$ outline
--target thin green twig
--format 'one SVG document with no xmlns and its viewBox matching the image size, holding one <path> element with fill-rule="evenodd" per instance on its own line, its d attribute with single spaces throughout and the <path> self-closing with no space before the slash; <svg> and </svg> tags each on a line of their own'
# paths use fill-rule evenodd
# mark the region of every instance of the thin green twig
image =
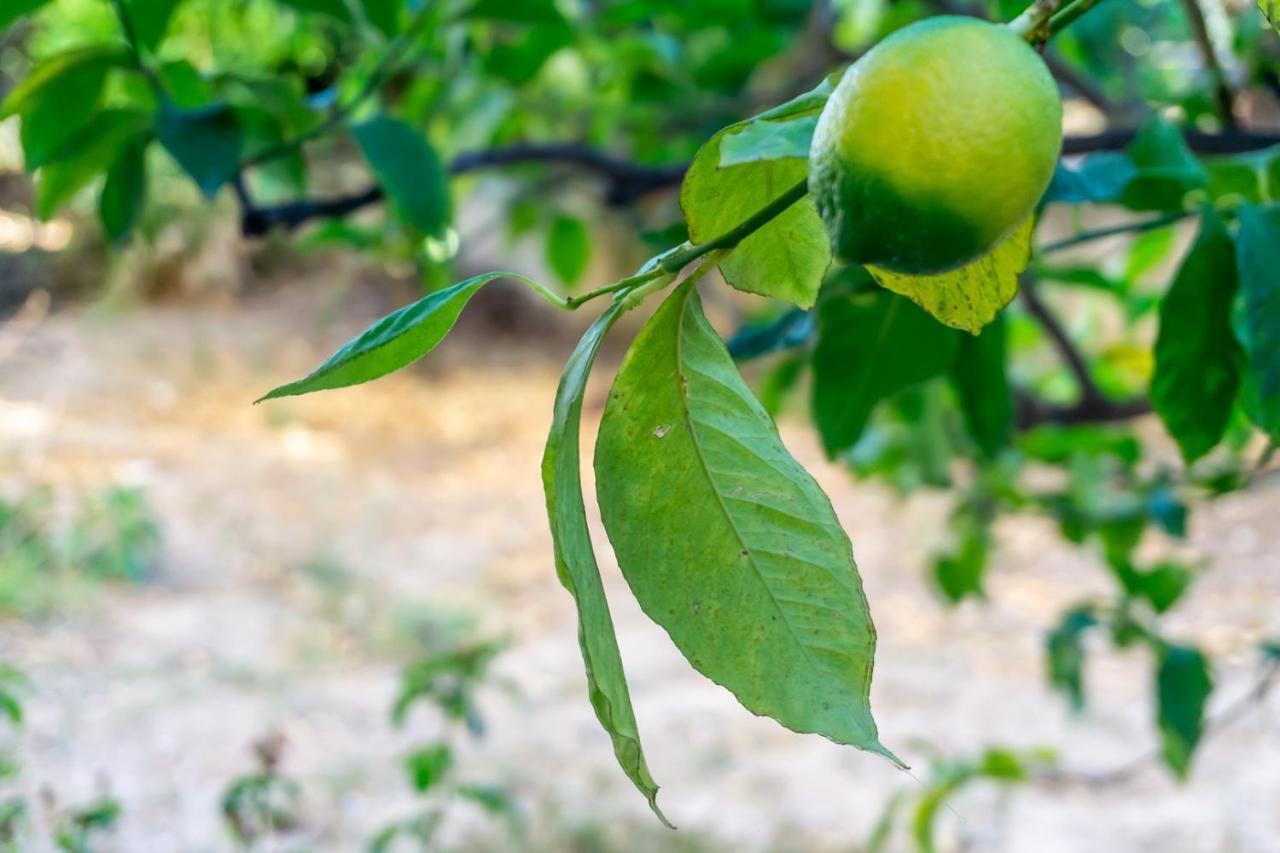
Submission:
<svg viewBox="0 0 1280 853">
<path fill-rule="evenodd" d="M 1071 0 L 1049 19 L 1047 37 L 1051 37 L 1059 32 L 1099 4 L 1103 0 Z"/>
<path fill-rule="evenodd" d="M 1126 234 L 1136 234 L 1158 229 L 1195 215 L 1197 211 L 1188 210 L 1174 212 L 1143 220 L 1083 231 L 1071 236 L 1038 247 L 1038 253 L 1044 255 L 1067 249 L 1104 238 Z"/>
<path fill-rule="evenodd" d="M 693 261 L 718 249 L 732 249 L 749 236 L 780 215 L 806 195 L 807 191 L 807 180 L 802 180 L 736 227 L 704 243 L 685 247 L 669 254 L 660 262 L 660 268 L 668 272 L 677 272 Z"/>
</svg>

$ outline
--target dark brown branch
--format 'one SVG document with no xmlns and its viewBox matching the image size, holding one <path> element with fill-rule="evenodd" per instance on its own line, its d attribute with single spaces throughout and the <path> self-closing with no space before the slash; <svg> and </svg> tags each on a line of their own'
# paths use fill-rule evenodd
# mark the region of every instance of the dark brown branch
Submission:
<svg viewBox="0 0 1280 853">
<path fill-rule="evenodd" d="M 1205 133 L 1184 128 L 1183 135 L 1189 148 L 1196 153 L 1206 155 L 1220 155 L 1242 153 L 1268 148 L 1280 143 L 1280 132 L 1229 131 L 1220 133 Z M 1069 136 L 1064 139 L 1063 154 L 1076 155 L 1104 151 L 1119 151 L 1124 149 L 1133 141 L 1136 130 L 1109 130 L 1098 134 L 1079 136 Z"/>
<path fill-rule="evenodd" d="M 1024 277 L 1021 283 L 1019 294 L 1029 313 L 1036 319 L 1050 339 L 1075 378 L 1080 389 L 1082 404 L 1098 404 L 1106 399 L 1096 385 L 1086 361 L 1048 305 L 1041 298 L 1037 291 L 1037 284 L 1029 277 Z"/>
<path fill-rule="evenodd" d="M 579 143 L 534 144 L 530 143 L 461 154 L 449 165 L 451 174 L 458 175 L 493 167 L 537 163 L 569 165 L 595 174 L 605 179 L 605 203 L 614 207 L 626 207 L 651 193 L 678 185 L 687 169 L 686 165 L 652 166 L 634 163 Z M 246 236 L 261 236 L 276 228 L 292 230 L 313 219 L 338 218 L 379 202 L 384 195 L 377 185 L 351 195 L 317 200 L 306 199 L 277 206 L 256 207 L 250 201 L 241 181 L 235 187 L 242 206 L 241 231 Z"/>
</svg>

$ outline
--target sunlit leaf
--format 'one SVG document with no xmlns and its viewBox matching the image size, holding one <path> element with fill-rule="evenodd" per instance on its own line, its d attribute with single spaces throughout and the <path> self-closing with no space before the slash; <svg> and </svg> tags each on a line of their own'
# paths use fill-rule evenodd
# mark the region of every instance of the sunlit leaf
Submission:
<svg viewBox="0 0 1280 853">
<path fill-rule="evenodd" d="M 935 275 L 913 276 L 872 267 L 867 267 L 880 285 L 912 300 L 944 324 L 976 334 L 996 316 L 1016 295 L 1019 275 L 1026 267 L 1029 260 L 1033 220 L 1029 218 L 1014 233 L 985 256 L 956 270 Z"/>
<path fill-rule="evenodd" d="M 405 367 L 430 352 L 443 340 L 472 296 L 484 285 L 496 279 L 507 278 L 529 283 L 530 279 L 513 273 L 495 272 L 477 276 L 431 294 L 380 319 L 362 333 L 345 344 L 313 372 L 303 379 L 275 388 L 256 402 L 365 383 Z"/>
<path fill-rule="evenodd" d="M 345 23 L 351 23 L 353 19 L 350 10 L 345 0 L 277 0 L 283 4 L 303 13 L 323 15 Z"/>
<path fill-rule="evenodd" d="M 580 419 L 587 379 L 603 339 L 624 309 L 620 303 L 612 304 L 583 337 L 566 364 L 556 396 L 552 425 L 542 463 L 542 475 L 553 539 L 558 577 L 573 597 L 578 609 L 579 642 L 586 668 L 589 696 L 600 722 L 612 740 L 614 752 L 625 773 L 648 800 L 653 811 L 666 823 L 656 801 L 658 790 L 645 761 L 613 625 L 588 530 L 580 474 Z"/>
<path fill-rule="evenodd" d="M 1212 449 L 1223 437 L 1239 387 L 1241 352 L 1231 327 L 1231 308 L 1236 289 L 1237 275 L 1234 242 L 1219 217 L 1206 210 L 1199 235 L 1160 305 L 1160 327 L 1154 351 L 1155 367 L 1151 385 L 1151 399 L 1155 409 L 1178 444 L 1188 465 Z"/>
<path fill-rule="evenodd" d="M 800 732 L 814 732 L 896 760 L 880 743 L 868 700 L 876 637 L 848 540 L 820 486 L 785 450 L 773 422 L 745 386 L 723 343 L 704 318 L 695 289 L 686 282 L 667 299 L 637 337 L 617 376 L 603 417 L 596 450 L 597 489 L 602 515 L 623 572 L 643 610 L 665 629 L 694 668 L 731 691 L 745 707 Z"/>
<path fill-rule="evenodd" d="M 1258 0 L 1258 6 L 1276 31 L 1280 34 L 1280 0 Z"/>
</svg>

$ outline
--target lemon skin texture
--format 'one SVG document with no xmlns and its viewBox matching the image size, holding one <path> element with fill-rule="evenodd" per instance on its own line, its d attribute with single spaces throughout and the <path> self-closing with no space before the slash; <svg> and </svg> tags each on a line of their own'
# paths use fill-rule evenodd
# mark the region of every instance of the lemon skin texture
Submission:
<svg viewBox="0 0 1280 853">
<path fill-rule="evenodd" d="M 886 38 L 851 67 L 832 94 L 819 119 L 811 147 L 809 187 L 837 258 L 908 274 L 936 274 L 962 266 L 989 252 L 1031 213 L 1051 180 L 1062 145 L 1062 107 L 1057 85 L 1040 57 L 1025 41 L 1003 26 L 971 18 L 944 15 L 913 24 Z"/>
</svg>

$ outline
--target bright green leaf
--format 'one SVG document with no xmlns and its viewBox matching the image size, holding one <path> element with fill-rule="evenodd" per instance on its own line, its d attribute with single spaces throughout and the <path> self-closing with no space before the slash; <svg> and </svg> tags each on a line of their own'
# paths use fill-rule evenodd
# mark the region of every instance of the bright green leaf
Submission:
<svg viewBox="0 0 1280 853">
<path fill-rule="evenodd" d="M 71 143 L 91 121 L 105 88 L 108 69 L 122 62 L 123 54 L 115 47 L 94 46 L 62 53 L 42 63 L 11 92 L 0 111 L 0 119 L 16 114 L 22 115 L 21 139 L 27 171 L 33 171 L 61 157 L 71 147 Z"/>
<path fill-rule="evenodd" d="M 720 338 L 705 320 L 695 288 L 686 282 L 666 300 L 637 337 L 615 380 L 601 424 L 595 458 L 598 497 L 605 526 L 626 579 L 644 611 L 664 628 L 696 670 L 730 690 L 746 708 L 800 732 L 811 732 L 898 760 L 880 744 L 868 701 L 876 636 L 849 543 L 824 492 L 783 446 L 775 425 L 744 384 Z"/>
<path fill-rule="evenodd" d="M 1241 209 L 1239 218 L 1238 251 L 1240 308 L 1235 325 L 1247 357 L 1243 386 L 1243 404 L 1250 417 L 1274 440 L 1280 440 L 1280 274 L 1280 208 L 1246 206 Z"/>
<path fill-rule="evenodd" d="M 146 151 L 150 140 L 147 135 L 139 135 L 125 145 L 109 170 L 100 198 L 99 213 L 105 232 L 114 243 L 123 243 L 128 239 L 142 208 L 146 192 Z"/>
<path fill-rule="evenodd" d="M 445 742 L 415 750 L 406 759 L 406 769 L 415 790 L 420 793 L 430 790 L 444 778 L 454 763 L 452 749 Z"/>
<path fill-rule="evenodd" d="M 955 359 L 960 335 L 938 322 L 904 298 L 878 291 L 825 300 L 819 309 L 819 340 L 813 356 L 813 416 L 829 456 L 851 447 L 858 441 L 876 404 L 900 391 L 946 371 Z"/>
<path fill-rule="evenodd" d="M 1193 572 L 1184 565 L 1174 562 L 1164 562 L 1138 575 L 1138 592 L 1147 599 L 1157 613 L 1164 613 L 1180 600 L 1194 578 Z"/>
<path fill-rule="evenodd" d="M 429 295 L 382 318 L 338 350 L 318 368 L 303 379 L 277 387 L 256 402 L 365 383 L 405 367 L 430 352 L 443 340 L 472 296 L 484 285 L 496 279 L 509 278 L 533 284 L 529 279 L 514 273 L 495 272 L 474 277 Z"/>
<path fill-rule="evenodd" d="M 1170 646 L 1161 649 L 1157 679 L 1157 720 L 1162 742 L 1162 755 L 1167 765 L 1181 778 L 1185 778 L 1189 770 L 1192 757 L 1203 733 L 1205 709 L 1213 684 L 1209 663 L 1200 651 L 1193 648 Z"/>
<path fill-rule="evenodd" d="M 1235 245 L 1221 220 L 1210 211 L 1205 211 L 1200 234 L 1160 305 L 1160 327 L 1154 351 L 1155 367 L 1150 389 L 1153 406 L 1178 444 L 1187 465 L 1200 458 L 1220 441 L 1227 425 L 1240 383 L 1241 352 L 1231 327 L 1231 308 L 1237 284 Z"/>
<path fill-rule="evenodd" d="M 562 215 L 555 218 L 547 233 L 546 253 L 549 264 L 560 280 L 567 285 L 572 285 L 578 282 L 586 270 L 590 255 L 590 246 L 587 228 L 580 219 Z"/>
<path fill-rule="evenodd" d="M 758 159 L 724 167 L 722 147 L 731 137 L 775 120 L 820 111 L 830 85 L 825 83 L 818 89 L 751 120 L 723 129 L 702 146 L 689 169 L 681 189 L 681 205 L 688 223 L 690 239 L 702 243 L 735 227 L 808 176 L 808 158 Z M 785 299 L 806 308 L 814 303 L 831 258 L 828 240 L 812 201 L 806 196 L 739 244 L 720 264 L 720 271 L 733 287 L 748 292 Z"/>
<path fill-rule="evenodd" d="M 574 598 L 578 611 L 579 640 L 586 670 L 590 700 L 600 722 L 612 740 L 615 755 L 625 773 L 648 800 L 653 811 L 666 823 L 656 801 L 658 788 L 647 768 L 609 610 L 588 530 L 580 474 L 580 425 L 582 404 L 589 373 L 604 337 L 624 310 L 622 303 L 612 303 L 583 337 L 566 364 L 556 396 L 552 424 L 542 463 L 542 475 L 554 546 L 557 572 L 561 582 Z"/>
<path fill-rule="evenodd" d="M 182 108 L 165 101 L 157 114 L 156 137 L 159 142 L 196 184 L 207 198 L 214 196 L 220 188 L 237 174 L 244 145 L 244 136 L 234 111 L 225 103 L 216 103 L 193 109 Z"/>
<path fill-rule="evenodd" d="M 720 164 L 721 168 L 759 161 L 792 158 L 807 158 L 817 121 L 817 113 L 785 121 L 763 121 L 750 123 L 738 132 L 729 134 L 722 140 Z"/>
<path fill-rule="evenodd" d="M 990 458 L 1009 443 L 1013 425 L 1013 399 L 1006 368 L 1007 353 L 1006 326 L 1002 316 L 998 317 L 977 336 L 962 336 L 950 378 L 957 395 L 968 432 L 981 452 Z"/>
<path fill-rule="evenodd" d="M 439 157 L 421 133 L 403 121 L 386 116 L 380 116 L 352 128 L 352 133 L 363 154 L 376 176 L 379 184 L 409 223 L 428 236 L 440 236 L 450 221 L 451 205 L 447 175 Z"/>
<path fill-rule="evenodd" d="M 1280 33 L 1280 0 L 1258 0 L 1259 7 L 1277 33 Z"/>
<path fill-rule="evenodd" d="M 867 267 L 879 284 L 914 301 L 944 324 L 976 334 L 995 317 L 1016 295 L 1019 275 L 1029 262 L 1033 219 L 1029 217 L 1014 233 L 985 256 L 956 270 L 930 276 L 912 276 L 872 267 Z"/>
</svg>

